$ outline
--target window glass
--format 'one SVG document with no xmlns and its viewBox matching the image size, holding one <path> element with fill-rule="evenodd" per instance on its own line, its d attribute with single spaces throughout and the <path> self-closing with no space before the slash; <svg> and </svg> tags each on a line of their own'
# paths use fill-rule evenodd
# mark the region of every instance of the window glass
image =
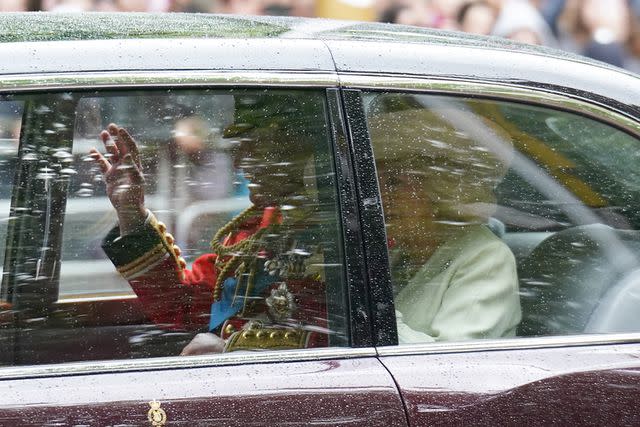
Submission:
<svg viewBox="0 0 640 427">
<path fill-rule="evenodd" d="M 102 144 L 99 136 L 109 123 L 115 123 L 126 129 L 140 141 L 139 148 L 145 176 L 145 202 L 159 220 L 169 224 L 185 259 L 191 261 L 211 249 L 209 231 L 221 227 L 236 213 L 249 206 L 248 198 L 235 197 L 248 194 L 247 184 L 238 182 L 241 177 L 232 167 L 230 155 L 230 142 L 221 135 L 223 125 L 233 122 L 234 100 L 231 94 L 212 94 L 208 92 L 174 94 L 158 94 L 99 96 L 92 95 L 82 96 L 78 101 L 73 144 L 74 168 L 78 175 L 71 181 L 67 203 L 63 238 L 60 295 L 61 300 L 96 295 L 135 295 L 128 283 L 114 268 L 101 246 L 103 239 L 117 220 L 116 212 L 109 201 L 100 168 L 89 156 L 89 150 Z M 85 281 L 85 271 L 89 265 L 94 274 L 92 282 Z"/>
<path fill-rule="evenodd" d="M 26 189 L 16 204 L 29 212 L 30 222 L 21 225 L 20 234 L 29 227 L 39 230 L 37 242 L 11 255 L 19 267 L 7 289 L 29 289 L 29 294 L 13 303 L 14 357 L 5 364 L 54 363 L 62 361 L 201 354 L 240 350 L 274 350 L 348 345 L 346 307 L 336 186 L 324 93 L 308 91 L 190 90 L 50 94 L 23 98 L 28 112 L 25 125 L 29 130 L 21 142 L 32 154 L 40 169 L 23 171 L 26 175 L 45 171 L 57 185 Z M 40 202 L 51 205 L 43 211 Z"/>
<path fill-rule="evenodd" d="M 18 153 L 18 144 L 23 110 L 23 106 L 21 102 L 9 100 L 0 100 L 0 259 L 4 261 L 5 249 L 5 245 L 7 234 L 7 227 L 9 219 L 11 195 Z M 7 295 L 1 295 L 0 299 L 7 300 Z"/>
<path fill-rule="evenodd" d="M 638 173 L 634 166 L 640 149 L 639 140 L 611 126 L 575 114 L 523 104 L 466 98 L 392 93 L 369 93 L 364 97 L 384 211 L 400 343 L 569 334 L 640 331 L 640 317 L 634 307 L 640 283 L 636 272 L 640 242 L 639 224 Z"/>
<path fill-rule="evenodd" d="M 5 259 L 6 245 L 10 221 L 10 207 L 12 195 L 12 189 L 17 165 L 19 140 L 23 111 L 23 103 L 8 98 L 0 99 L 0 259 L 2 263 L 0 267 L 2 282 L 0 286 L 0 350 L 0 365 L 13 362 L 13 348 L 12 334 L 8 332 L 12 325 L 12 296 L 5 284 L 9 269 Z"/>
</svg>

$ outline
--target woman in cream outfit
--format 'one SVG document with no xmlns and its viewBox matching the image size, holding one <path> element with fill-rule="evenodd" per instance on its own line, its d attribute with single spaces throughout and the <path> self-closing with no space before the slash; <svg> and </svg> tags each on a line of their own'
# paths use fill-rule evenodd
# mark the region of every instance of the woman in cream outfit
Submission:
<svg viewBox="0 0 640 427">
<path fill-rule="evenodd" d="M 392 269 L 399 343 L 412 343 L 506 337 L 514 336 L 521 315 L 515 259 L 510 249 L 486 226 L 496 206 L 493 190 L 505 174 L 512 155 L 512 147 L 505 133 L 486 118 L 499 112 L 473 100 L 459 100 L 428 96 L 384 94 L 374 98 L 368 111 L 370 131 L 382 195 Z"/>
</svg>

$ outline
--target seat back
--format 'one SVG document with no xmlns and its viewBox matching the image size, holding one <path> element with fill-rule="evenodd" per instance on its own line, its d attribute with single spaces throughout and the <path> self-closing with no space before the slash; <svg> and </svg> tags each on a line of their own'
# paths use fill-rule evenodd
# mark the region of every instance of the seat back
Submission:
<svg viewBox="0 0 640 427">
<path fill-rule="evenodd" d="M 634 270 L 607 291 L 603 298 L 590 317 L 589 321 L 585 328 L 585 333 L 640 332 L 640 270 Z"/>
<path fill-rule="evenodd" d="M 581 334 L 588 330 L 587 326 L 596 312 L 602 318 L 611 318 L 611 310 L 605 306 L 620 297 L 621 293 L 629 291 L 632 286 L 622 283 L 623 279 L 638 266 L 637 257 L 640 245 L 638 232 L 617 230 L 601 224 L 592 224 L 567 229 L 554 234 L 540 243 L 519 267 L 520 288 L 523 317 L 517 334 L 527 336 Z M 598 322 L 598 327 L 602 329 L 612 325 L 612 320 Z M 640 316 L 638 316 L 635 330 L 640 330 Z"/>
</svg>

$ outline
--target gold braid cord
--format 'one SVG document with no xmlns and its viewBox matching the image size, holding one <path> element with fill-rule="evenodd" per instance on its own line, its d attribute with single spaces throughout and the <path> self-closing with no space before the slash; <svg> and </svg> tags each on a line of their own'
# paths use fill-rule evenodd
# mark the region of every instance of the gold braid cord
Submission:
<svg viewBox="0 0 640 427">
<path fill-rule="evenodd" d="M 297 214 L 282 212 L 282 224 L 270 224 L 264 228 L 259 228 L 255 233 L 240 241 L 228 246 L 221 244 L 227 237 L 238 231 L 239 226 L 249 219 L 261 213 L 261 209 L 251 206 L 239 214 L 217 231 L 211 242 L 212 251 L 217 255 L 215 265 L 218 271 L 213 293 L 214 301 L 219 301 L 224 281 L 232 272 L 237 274 L 239 268 L 242 273 L 248 266 L 249 270 L 247 289 L 248 294 L 251 290 L 255 276 L 255 260 L 259 250 L 263 249 L 261 237 L 268 233 L 273 233 L 275 229 L 283 226 L 289 229 L 294 229 L 305 222 L 313 212 L 296 210 Z M 247 266 L 245 262 L 248 258 L 252 261 Z"/>
<path fill-rule="evenodd" d="M 253 206 L 250 206 L 232 219 L 225 225 L 216 232 L 210 244 L 213 251 L 215 253 L 219 256 L 225 256 L 233 252 L 236 252 L 244 247 L 249 238 L 240 241 L 232 245 L 226 246 L 222 245 L 221 240 L 227 235 L 237 230 L 238 225 L 255 215 L 260 211 Z"/>
<path fill-rule="evenodd" d="M 243 263 L 243 257 L 256 255 L 258 248 L 258 244 L 265 231 L 272 227 L 261 228 L 250 236 L 234 244 L 225 247 L 220 241 L 226 236 L 237 231 L 238 226 L 259 212 L 253 205 L 236 216 L 218 231 L 214 236 L 211 242 L 212 251 L 217 255 L 215 264 L 219 271 L 216 280 L 214 287 L 213 294 L 214 302 L 219 300 L 224 281 L 229 275 L 229 273 L 234 271 Z"/>
</svg>

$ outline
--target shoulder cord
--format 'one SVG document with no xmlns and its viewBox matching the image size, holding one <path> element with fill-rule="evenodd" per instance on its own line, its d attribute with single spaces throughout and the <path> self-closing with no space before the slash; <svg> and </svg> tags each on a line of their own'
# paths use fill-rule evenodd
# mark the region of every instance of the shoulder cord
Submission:
<svg viewBox="0 0 640 427">
<path fill-rule="evenodd" d="M 224 281 L 228 277 L 230 272 L 235 272 L 243 263 L 242 258 L 251 255 L 258 249 L 255 246 L 267 229 L 272 227 L 261 228 L 251 235 L 231 245 L 226 246 L 221 243 L 223 236 L 229 236 L 238 231 L 238 227 L 244 222 L 252 216 L 256 215 L 258 211 L 254 206 L 250 206 L 232 219 L 215 234 L 211 242 L 212 251 L 217 255 L 215 265 L 218 271 L 213 291 L 213 297 L 214 301 L 219 301 Z"/>
<path fill-rule="evenodd" d="M 236 243 L 226 246 L 221 243 L 223 236 L 229 236 L 238 231 L 238 227 L 244 222 L 258 213 L 258 209 L 251 206 L 232 219 L 215 234 L 211 242 L 212 251 L 217 254 L 215 265 L 218 271 L 213 293 L 214 301 L 219 301 L 224 282 L 231 272 L 244 272 L 246 268 L 244 259 L 251 258 L 247 289 L 247 293 L 252 288 L 256 265 L 254 261 L 257 254 L 261 248 L 262 238 L 265 234 L 279 234 L 274 231 L 282 227 L 295 227 L 309 217 L 310 213 L 308 212 L 301 216 L 287 220 L 290 215 L 283 215 L 283 224 L 271 224 L 264 228 L 258 229 L 255 233 Z M 285 232 L 285 239 L 289 237 Z"/>
</svg>

